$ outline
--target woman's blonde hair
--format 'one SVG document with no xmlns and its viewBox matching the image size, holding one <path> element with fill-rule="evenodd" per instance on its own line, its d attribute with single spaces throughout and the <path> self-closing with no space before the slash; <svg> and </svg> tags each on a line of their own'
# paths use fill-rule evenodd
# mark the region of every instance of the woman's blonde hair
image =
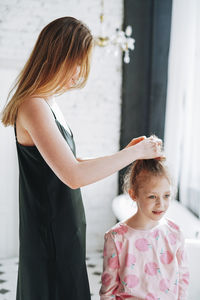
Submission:
<svg viewBox="0 0 200 300">
<path fill-rule="evenodd" d="M 89 29 L 80 21 L 72 17 L 62 17 L 51 22 L 41 31 L 33 50 L 27 62 L 17 78 L 15 85 L 11 90 L 7 98 L 11 98 L 2 112 L 2 122 L 5 126 L 14 125 L 16 118 L 18 109 L 22 102 L 29 96 L 39 96 L 43 98 L 48 97 L 54 94 L 61 94 L 65 92 L 67 88 L 66 87 L 73 75 L 77 67 L 80 66 L 80 71 L 78 77 L 78 79 L 72 88 L 81 88 L 86 84 L 90 69 L 90 61 L 93 44 L 93 38 Z"/>
</svg>

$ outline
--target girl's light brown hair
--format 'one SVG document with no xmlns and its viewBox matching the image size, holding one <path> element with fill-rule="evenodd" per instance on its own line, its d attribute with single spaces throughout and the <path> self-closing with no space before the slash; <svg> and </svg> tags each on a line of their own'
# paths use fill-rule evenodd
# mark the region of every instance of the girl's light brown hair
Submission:
<svg viewBox="0 0 200 300">
<path fill-rule="evenodd" d="M 62 17 L 51 22 L 41 31 L 33 50 L 27 62 L 18 77 L 14 86 L 11 90 L 8 96 L 10 100 L 4 109 L 2 115 L 2 122 L 5 126 L 14 125 L 16 118 L 18 109 L 22 102 L 31 96 L 38 96 L 44 98 L 57 94 L 61 94 L 65 92 L 68 84 L 77 67 L 80 66 L 80 71 L 78 79 L 72 88 L 82 88 L 85 84 L 89 74 L 91 53 L 93 45 L 93 38 L 89 29 L 80 21 L 72 17 Z"/>
<path fill-rule="evenodd" d="M 137 160 L 130 166 L 125 175 L 124 178 L 123 191 L 129 193 L 127 192 L 131 189 L 133 190 L 135 195 L 138 196 L 138 191 L 141 186 L 148 180 L 153 176 L 158 177 L 164 177 L 169 181 L 170 185 L 174 186 L 173 185 L 172 179 L 169 173 L 169 171 L 163 160 L 155 159 L 150 159 L 146 160 Z M 173 192 L 174 194 L 175 192 L 175 188 Z"/>
</svg>

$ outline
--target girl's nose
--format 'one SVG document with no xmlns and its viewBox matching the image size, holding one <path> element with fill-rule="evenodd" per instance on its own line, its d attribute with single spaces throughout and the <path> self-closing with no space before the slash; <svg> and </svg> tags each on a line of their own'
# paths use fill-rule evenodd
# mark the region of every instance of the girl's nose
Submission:
<svg viewBox="0 0 200 300">
<path fill-rule="evenodd" d="M 162 197 L 158 197 L 156 203 L 157 206 L 163 207 L 164 203 L 164 201 Z"/>
</svg>

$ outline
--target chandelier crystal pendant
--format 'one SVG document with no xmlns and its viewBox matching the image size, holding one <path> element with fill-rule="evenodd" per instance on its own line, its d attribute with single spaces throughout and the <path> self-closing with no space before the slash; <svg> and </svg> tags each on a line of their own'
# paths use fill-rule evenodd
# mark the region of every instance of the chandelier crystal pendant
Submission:
<svg viewBox="0 0 200 300">
<path fill-rule="evenodd" d="M 113 52 L 115 56 L 117 56 L 120 48 L 123 51 L 124 55 L 124 60 L 125 64 L 130 62 L 129 50 L 134 50 L 134 46 L 135 40 L 131 37 L 132 33 L 132 28 L 129 24 L 126 28 L 125 31 L 120 30 L 122 29 L 117 28 L 115 32 L 112 36 L 109 37 L 105 32 L 104 19 L 104 0 L 101 0 L 101 8 L 100 21 L 101 31 L 99 36 L 95 37 L 95 44 L 98 46 L 103 47 L 107 47 L 107 53 L 112 52 Z"/>
</svg>

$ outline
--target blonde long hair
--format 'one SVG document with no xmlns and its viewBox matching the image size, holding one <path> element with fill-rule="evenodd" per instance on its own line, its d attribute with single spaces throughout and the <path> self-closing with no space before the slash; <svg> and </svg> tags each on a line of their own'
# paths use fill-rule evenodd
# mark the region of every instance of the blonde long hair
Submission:
<svg viewBox="0 0 200 300">
<path fill-rule="evenodd" d="M 63 17 L 53 21 L 46 26 L 41 32 L 30 56 L 24 67 L 17 78 L 14 86 L 8 94 L 8 101 L 11 96 L 11 98 L 5 107 L 2 113 L 2 122 L 5 126 L 14 125 L 16 119 L 18 108 L 27 97 L 36 95 L 44 98 L 52 95 L 65 93 L 66 87 L 72 77 L 74 71 L 79 64 L 80 70 L 77 82 L 75 84 L 72 88 L 82 88 L 85 84 L 89 75 L 91 51 L 93 46 L 93 38 L 89 29 L 80 21 L 72 17 Z"/>
</svg>

